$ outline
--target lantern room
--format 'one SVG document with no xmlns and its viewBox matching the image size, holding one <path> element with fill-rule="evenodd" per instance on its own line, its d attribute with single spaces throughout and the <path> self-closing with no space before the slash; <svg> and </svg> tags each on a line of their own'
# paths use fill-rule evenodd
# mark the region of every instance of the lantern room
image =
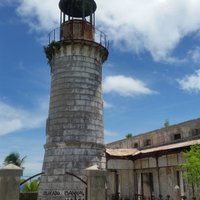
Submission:
<svg viewBox="0 0 200 200">
<path fill-rule="evenodd" d="M 95 12 L 97 7 L 95 1 L 93 0 L 60 0 L 59 4 L 60 12 L 61 10 L 60 17 L 60 36 L 61 40 L 76 39 L 83 39 L 92 41 L 94 40 L 95 22 Z"/>
</svg>

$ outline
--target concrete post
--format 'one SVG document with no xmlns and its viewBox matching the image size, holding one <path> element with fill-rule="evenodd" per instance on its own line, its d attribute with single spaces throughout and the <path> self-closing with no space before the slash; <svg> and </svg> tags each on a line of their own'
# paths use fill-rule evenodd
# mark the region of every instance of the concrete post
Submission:
<svg viewBox="0 0 200 200">
<path fill-rule="evenodd" d="M 180 200 L 180 189 L 178 185 L 176 185 L 174 189 L 174 200 Z"/>
<path fill-rule="evenodd" d="M 106 171 L 104 170 L 99 170 L 97 165 L 94 165 L 94 166 L 87 168 L 85 171 L 86 174 L 88 179 L 87 184 L 87 199 L 90 200 L 105 200 L 106 198 L 106 190 L 105 186 L 106 182 Z"/>
<path fill-rule="evenodd" d="M 138 200 L 142 200 L 142 175 L 140 172 L 138 175 Z"/>
<path fill-rule="evenodd" d="M 24 171 L 20 168 L 12 164 L 10 164 L 5 167 L 1 169 L 0 170 L 0 200 L 19 200 L 20 184 L 20 177 L 22 176 L 23 172 Z"/>
<path fill-rule="evenodd" d="M 180 191 L 181 199 L 184 199 L 182 200 L 186 199 L 184 188 L 183 176 L 183 172 L 181 171 L 180 171 Z"/>
</svg>

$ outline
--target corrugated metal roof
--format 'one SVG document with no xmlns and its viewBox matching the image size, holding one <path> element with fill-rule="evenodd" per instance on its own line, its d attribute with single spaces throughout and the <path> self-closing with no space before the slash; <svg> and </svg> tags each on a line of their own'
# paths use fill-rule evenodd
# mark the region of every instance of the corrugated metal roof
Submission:
<svg viewBox="0 0 200 200">
<path fill-rule="evenodd" d="M 118 157 L 125 156 L 130 156 L 138 152 L 138 149 L 132 148 L 134 149 L 106 149 L 106 153 L 112 156 L 120 156 Z"/>
<path fill-rule="evenodd" d="M 139 151 L 142 153 L 148 153 L 158 151 L 163 151 L 167 150 L 180 148 L 190 146 L 196 144 L 200 144 L 200 138 L 199 140 L 195 140 L 183 142 L 173 144 L 161 146 L 147 149 Z"/>
<path fill-rule="evenodd" d="M 155 147 L 142 150 L 134 149 L 136 148 L 130 149 L 106 149 L 106 153 L 110 155 L 111 156 L 121 157 L 128 156 L 135 156 L 139 154 L 145 154 L 155 152 L 162 151 L 171 150 L 179 148 L 186 147 L 196 144 L 200 144 L 200 139 L 196 140 L 195 140 L 183 142 L 177 143 Z"/>
</svg>

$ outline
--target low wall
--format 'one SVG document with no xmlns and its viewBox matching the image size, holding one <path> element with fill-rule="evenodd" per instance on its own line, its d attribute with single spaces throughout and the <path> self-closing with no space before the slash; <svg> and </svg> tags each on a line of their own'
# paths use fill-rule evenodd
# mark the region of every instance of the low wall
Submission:
<svg viewBox="0 0 200 200">
<path fill-rule="evenodd" d="M 30 193 L 20 193 L 20 200 L 37 200 L 37 194 L 39 193 L 34 193 L 28 192 Z"/>
</svg>

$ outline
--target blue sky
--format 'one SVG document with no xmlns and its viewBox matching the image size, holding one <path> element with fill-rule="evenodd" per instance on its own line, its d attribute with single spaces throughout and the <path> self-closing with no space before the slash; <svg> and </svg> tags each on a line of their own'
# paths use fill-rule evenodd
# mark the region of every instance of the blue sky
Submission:
<svg viewBox="0 0 200 200">
<path fill-rule="evenodd" d="M 109 57 L 103 67 L 103 87 L 104 109 L 105 143 L 125 138 L 126 133 L 138 134 L 161 128 L 165 120 L 169 119 L 170 125 L 200 117 L 199 111 L 200 93 L 200 0 L 117 0 L 97 0 L 98 9 L 96 14 L 97 28 L 105 32 L 110 40 Z M 43 156 L 43 146 L 45 142 L 45 123 L 48 113 L 48 109 L 50 82 L 50 72 L 42 47 L 47 44 L 48 34 L 52 29 L 58 27 L 59 19 L 58 0 L 0 0 L 0 87 L 0 166 L 6 155 L 13 151 L 17 151 L 23 156 L 27 156 L 24 175 L 29 176 L 41 171 Z"/>
</svg>

